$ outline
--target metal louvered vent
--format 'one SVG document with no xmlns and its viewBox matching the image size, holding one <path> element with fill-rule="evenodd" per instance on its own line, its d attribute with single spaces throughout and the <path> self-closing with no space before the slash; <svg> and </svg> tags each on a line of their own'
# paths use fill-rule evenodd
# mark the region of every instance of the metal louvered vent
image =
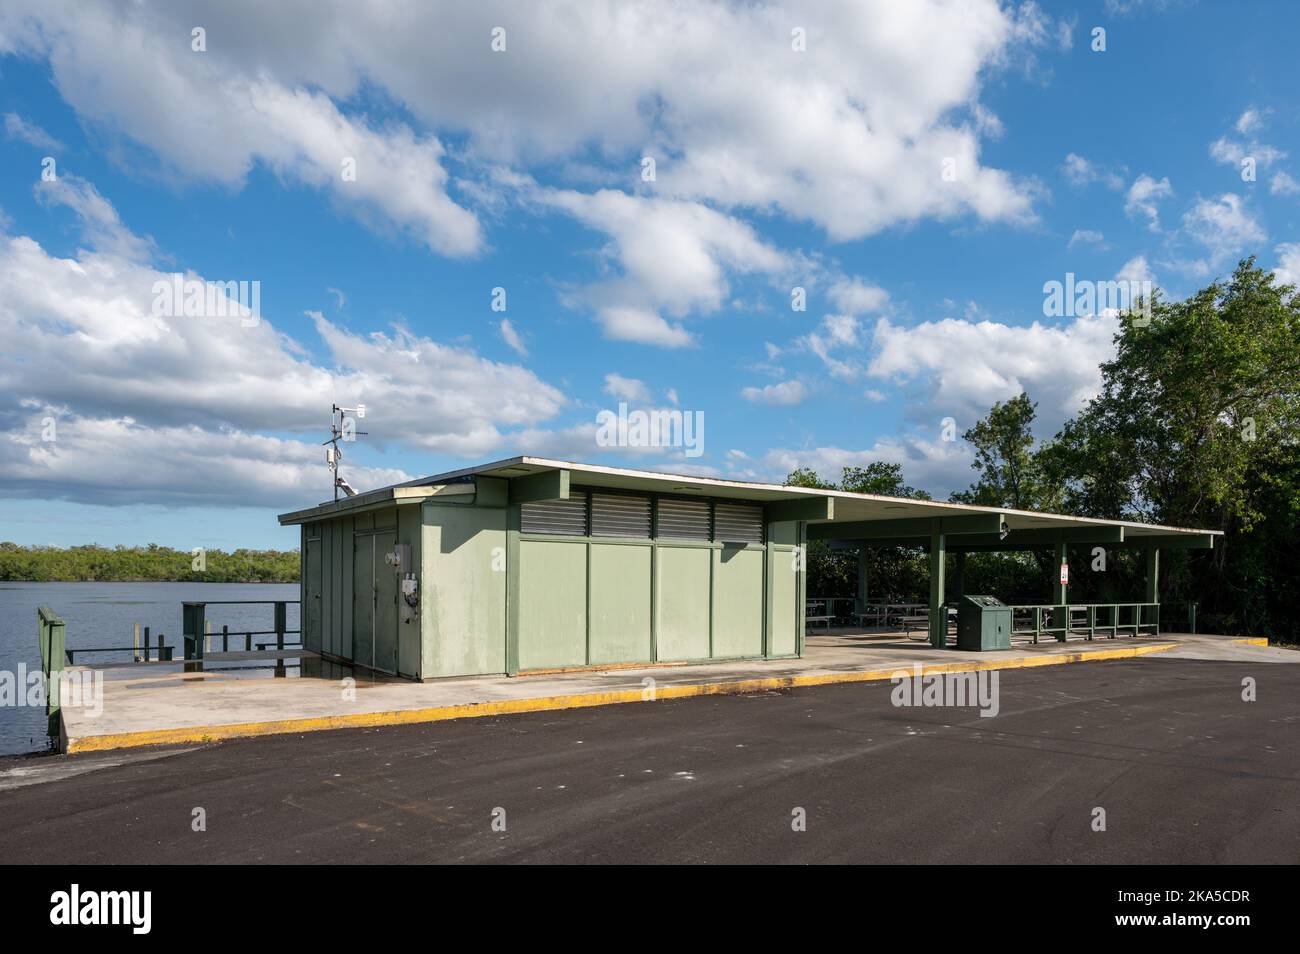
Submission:
<svg viewBox="0 0 1300 954">
<path fill-rule="evenodd" d="M 710 511 L 709 502 L 705 500 L 686 500 L 661 498 L 658 503 L 658 520 L 657 535 L 662 538 L 673 538 L 706 541 L 710 540 Z"/>
<path fill-rule="evenodd" d="M 526 534 L 544 534 L 581 536 L 586 535 L 586 520 L 587 500 L 585 494 L 571 494 L 569 498 L 526 503 L 522 505 L 521 531 Z"/>
<path fill-rule="evenodd" d="M 639 538 L 649 538 L 651 534 L 651 503 L 650 498 L 607 494 L 594 494 L 592 498 L 591 536 Z"/>
<path fill-rule="evenodd" d="M 726 543 L 763 543 L 763 509 L 758 506 L 722 503 L 716 503 L 715 508 L 715 540 Z"/>
</svg>

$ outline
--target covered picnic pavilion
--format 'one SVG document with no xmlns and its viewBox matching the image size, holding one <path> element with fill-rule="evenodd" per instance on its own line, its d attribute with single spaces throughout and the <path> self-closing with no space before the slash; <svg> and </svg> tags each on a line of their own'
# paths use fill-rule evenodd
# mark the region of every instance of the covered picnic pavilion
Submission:
<svg viewBox="0 0 1300 954">
<path fill-rule="evenodd" d="M 1048 550 L 1051 577 L 1044 581 L 1045 603 L 1011 606 L 1016 621 L 1014 633 L 1031 637 L 1034 642 L 1045 635 L 1062 641 L 1072 633 L 1117 635 L 1159 632 L 1159 579 L 1161 550 L 1212 549 L 1222 532 L 1135 522 L 822 490 L 834 502 L 830 518 L 807 523 L 807 540 L 826 540 L 833 549 L 857 551 L 857 589 L 852 616 L 858 624 L 923 626 L 933 647 L 948 645 L 948 605 L 964 596 L 965 555 L 974 552 Z M 1145 564 L 1144 591 L 1125 603 L 1073 603 L 1069 597 L 1069 551 L 1074 548 L 1092 552 L 1094 548 L 1139 551 Z M 868 552 L 879 547 L 921 548 L 928 553 L 929 593 L 926 603 L 885 603 L 871 601 Z M 808 624 L 826 617 L 827 606 L 808 614 Z M 948 553 L 954 554 L 952 579 L 947 578 Z"/>
</svg>

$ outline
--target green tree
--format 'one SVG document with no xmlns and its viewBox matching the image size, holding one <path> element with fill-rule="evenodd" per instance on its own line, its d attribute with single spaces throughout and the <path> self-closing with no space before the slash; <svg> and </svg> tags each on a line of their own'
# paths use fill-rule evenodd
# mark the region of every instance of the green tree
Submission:
<svg viewBox="0 0 1300 954">
<path fill-rule="evenodd" d="M 1170 550 L 1161 576 L 1165 600 L 1197 600 L 1209 614 L 1202 624 L 1226 632 L 1271 633 L 1295 640 L 1300 629 L 1295 613 L 1300 457 L 1300 296 L 1250 259 L 1241 261 L 1228 281 L 1216 281 L 1180 303 L 1154 299 L 1148 315 L 1126 314 L 1115 340 L 1116 358 L 1102 366 L 1101 392 L 1038 455 L 1040 470 L 1061 485 L 1065 508 L 1072 513 L 1223 530 L 1226 536 L 1211 554 Z"/>
<path fill-rule="evenodd" d="M 1053 469 L 1067 477 L 1066 500 L 1077 511 L 1223 529 L 1249 529 L 1261 516 L 1260 481 L 1293 463 L 1300 424 L 1300 308 L 1293 286 L 1278 285 L 1270 272 L 1255 267 L 1253 258 L 1241 262 L 1228 283 L 1214 282 L 1183 302 L 1154 301 L 1149 325 L 1142 326 L 1129 315 L 1116 339 L 1116 358 L 1102 366 L 1102 391 L 1059 436 L 1050 452 Z"/>
<path fill-rule="evenodd" d="M 816 472 L 810 468 L 796 468 L 785 480 L 785 485 L 790 486 L 828 490 L 836 488 L 834 484 L 823 482 Z"/>
<path fill-rule="evenodd" d="M 206 571 L 192 571 L 190 553 L 150 544 L 146 547 L 117 546 L 111 549 L 92 544 L 63 549 L 51 547 L 23 547 L 11 542 L 2 542 L 0 546 L 0 581 L 125 581 L 266 582 L 296 582 L 299 577 L 299 551 L 261 551 L 241 549 L 228 554 L 220 550 L 207 551 Z"/>
<path fill-rule="evenodd" d="M 912 487 L 906 484 L 903 477 L 901 464 L 885 462 L 873 462 L 864 467 L 845 467 L 838 489 L 857 493 L 927 500 L 933 499 L 927 492 Z"/>
<path fill-rule="evenodd" d="M 954 501 L 1015 509 L 1051 509 L 1056 496 L 1050 489 L 1035 453 L 1035 440 L 1032 431 L 1037 405 L 1024 392 L 1007 402 L 995 402 L 987 415 L 962 435 L 975 449 L 972 467 L 980 473 L 977 481 L 966 491 L 951 495 Z"/>
</svg>

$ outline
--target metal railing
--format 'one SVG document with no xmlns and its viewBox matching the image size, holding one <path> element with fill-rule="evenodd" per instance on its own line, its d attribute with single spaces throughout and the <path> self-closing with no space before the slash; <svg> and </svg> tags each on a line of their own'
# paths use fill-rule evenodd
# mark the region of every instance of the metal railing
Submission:
<svg viewBox="0 0 1300 954">
<path fill-rule="evenodd" d="M 201 661 L 210 649 L 211 637 L 220 636 L 223 652 L 230 652 L 230 637 L 244 637 L 244 651 L 251 651 L 255 645 L 259 651 L 272 647 L 278 650 L 301 647 L 301 629 L 287 629 L 287 605 L 300 605 L 300 600 L 220 600 L 218 601 L 186 602 L 182 604 L 184 660 L 189 661 Z M 228 624 L 223 625 L 220 634 L 210 632 L 207 617 L 207 607 L 213 605 L 270 605 L 274 607 L 272 630 L 230 631 Z M 254 643 L 253 636 L 275 636 L 274 641 L 267 640 Z M 284 637 L 295 634 L 300 639 L 288 641 Z"/>
<path fill-rule="evenodd" d="M 1042 636 L 1050 636 L 1062 642 L 1072 635 L 1080 635 L 1090 641 L 1102 634 L 1113 639 L 1120 635 L 1139 636 L 1146 632 L 1158 635 L 1160 623 L 1160 603 L 1126 603 L 1124 604 L 1012 605 L 1012 637 L 1028 637 L 1035 645 Z"/>
</svg>

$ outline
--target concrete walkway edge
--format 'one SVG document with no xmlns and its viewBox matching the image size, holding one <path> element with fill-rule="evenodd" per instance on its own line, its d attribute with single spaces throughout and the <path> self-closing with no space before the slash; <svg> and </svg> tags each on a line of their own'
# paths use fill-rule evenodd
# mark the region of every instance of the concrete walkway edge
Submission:
<svg viewBox="0 0 1300 954">
<path fill-rule="evenodd" d="M 752 693 L 779 689 L 888 680 L 898 675 L 915 676 L 915 667 L 900 665 L 887 668 L 790 676 L 746 678 L 650 688 L 566 694 L 404 710 L 370 712 L 270 721 L 163 729 L 64 739 L 63 749 L 68 754 L 152 745 L 205 742 L 234 738 L 352 728 L 425 723 L 447 720 L 706 696 Z M 1029 657 L 922 665 L 918 674 L 972 672 L 1023 668 L 1132 658 L 1176 648 L 1175 642 L 1131 647 Z"/>
</svg>

